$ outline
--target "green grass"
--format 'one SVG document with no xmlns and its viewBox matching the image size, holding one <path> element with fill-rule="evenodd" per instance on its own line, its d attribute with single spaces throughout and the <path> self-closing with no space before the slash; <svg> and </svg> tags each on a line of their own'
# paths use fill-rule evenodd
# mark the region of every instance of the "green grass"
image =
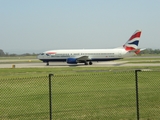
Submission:
<svg viewBox="0 0 160 120">
<path fill-rule="evenodd" d="M 135 63 L 133 64 L 139 63 L 137 64 L 142 63 L 160 63 L 160 57 L 158 56 L 153 56 L 155 57 L 149 56 L 150 57 L 144 56 L 146 57 L 140 56 L 134 56 L 136 57 L 126 58 L 119 60 L 120 61 L 127 61 L 127 63 Z"/>
<path fill-rule="evenodd" d="M 0 115 L 0 119 L 6 120 L 11 119 L 34 119 L 39 118 L 39 115 L 39 114 L 42 115 L 40 118 L 43 119 L 43 117 L 45 118 L 49 117 L 47 116 L 48 108 L 48 102 L 47 98 L 48 98 L 47 92 L 48 94 L 47 81 L 47 77 L 36 78 L 35 76 L 35 78 L 15 79 L 5 80 L 1 80 L 0 90 L 1 92 L 1 100 Z M 46 115 L 43 116 L 43 114 L 44 114 Z"/>
<path fill-rule="evenodd" d="M 37 56 L 15 56 L 11 57 L 9 56 L 7 57 L 0 57 L 0 64 L 13 64 L 17 63 L 15 64 L 22 63 L 40 63 L 41 61 L 37 59 Z"/>
<path fill-rule="evenodd" d="M 0 80 L 0 89 L 1 93 L 0 100 L 0 119 L 6 120 L 11 119 L 22 119 L 31 120 L 35 119 L 39 120 L 44 119 L 49 120 L 48 89 L 48 73 L 55 73 L 54 77 L 52 77 L 52 99 L 53 119 L 62 120 L 70 119 L 73 120 L 78 119 L 91 120 L 95 119 L 104 120 L 135 120 L 136 118 L 135 86 L 135 80 L 134 71 L 135 67 L 124 67 L 126 68 L 118 67 L 106 68 L 102 67 L 94 68 L 75 68 L 49 68 L 43 69 L 39 68 L 15 69 L 0 69 L 0 75 L 3 79 Z M 147 72 L 139 72 L 139 89 L 140 111 L 140 118 L 145 120 L 150 119 L 158 120 L 160 117 L 160 94 L 159 96 L 160 91 L 159 87 L 160 81 L 160 77 L 159 72 L 153 71 L 149 71 Z M 7 74 L 9 74 L 8 78 L 3 76 Z M 123 70 L 123 73 L 118 71 Z M 126 72 L 127 69 L 130 72 Z M 40 76 L 42 77 L 35 77 Z"/>
<path fill-rule="evenodd" d="M 150 66 L 142 67 L 143 66 L 137 67 L 125 67 L 118 66 L 114 67 L 77 67 L 55 68 L 14 68 L 16 69 L 8 68 L 0 69 L 0 119 L 4 120 L 17 119 L 19 120 L 24 119 L 29 120 L 38 119 L 49 120 L 48 89 L 48 74 L 53 72 L 54 76 L 52 79 L 52 87 L 53 119 L 62 120 L 70 119 L 73 120 L 77 119 L 102 120 L 135 120 L 136 118 L 135 86 L 134 73 L 133 71 L 137 69 L 144 69 L 159 70 L 159 67 L 154 67 Z M 159 72 L 139 72 L 139 91 L 140 113 L 140 118 L 143 120 L 152 120 L 150 119 L 158 120 L 160 117 L 160 98 L 159 94 L 160 92 L 159 85 L 160 77 Z M 33 57 L 22 57 L 19 59 L 18 57 L 4 58 L 0 58 L 0 60 L 7 60 L 4 62 L 0 62 L 0 64 L 8 63 L 31 62 L 41 62 L 37 60 Z M 129 61 L 129 63 L 159 63 L 160 58 L 139 58 L 126 58 L 119 61 Z"/>
<path fill-rule="evenodd" d="M 112 71 L 132 71 L 138 69 L 147 69 L 160 70 L 160 69 L 159 65 L 158 67 L 154 66 L 141 66 L 125 67 L 117 66 L 115 67 L 73 67 L 57 68 L 1 68 L 0 71 L 0 79 L 18 78 L 30 77 L 45 76 L 51 73 L 54 74 L 58 75 L 75 74 L 79 74 L 94 73 L 98 73 Z"/>
</svg>

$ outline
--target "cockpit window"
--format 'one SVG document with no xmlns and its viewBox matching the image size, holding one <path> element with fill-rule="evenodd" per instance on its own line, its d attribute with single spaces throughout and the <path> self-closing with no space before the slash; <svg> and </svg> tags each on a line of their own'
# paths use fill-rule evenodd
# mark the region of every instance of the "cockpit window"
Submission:
<svg viewBox="0 0 160 120">
<path fill-rule="evenodd" d="M 49 54 L 45 54 L 48 56 L 49 56 Z"/>
</svg>

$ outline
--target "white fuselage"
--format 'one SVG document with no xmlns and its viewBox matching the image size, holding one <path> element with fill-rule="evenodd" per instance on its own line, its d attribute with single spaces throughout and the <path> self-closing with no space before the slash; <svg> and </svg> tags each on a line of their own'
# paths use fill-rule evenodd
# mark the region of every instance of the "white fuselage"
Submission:
<svg viewBox="0 0 160 120">
<path fill-rule="evenodd" d="M 121 59 L 125 57 L 131 56 L 135 53 L 130 53 L 124 49 L 120 49 L 122 48 L 118 49 L 79 49 L 73 50 L 75 49 L 69 50 L 52 50 L 44 52 L 39 55 L 38 54 L 38 59 L 42 60 L 43 62 L 58 61 L 66 61 L 66 59 L 71 58 L 79 58 L 83 56 L 87 56 L 88 58 L 88 60 L 95 61 L 108 61 L 112 60 Z"/>
</svg>

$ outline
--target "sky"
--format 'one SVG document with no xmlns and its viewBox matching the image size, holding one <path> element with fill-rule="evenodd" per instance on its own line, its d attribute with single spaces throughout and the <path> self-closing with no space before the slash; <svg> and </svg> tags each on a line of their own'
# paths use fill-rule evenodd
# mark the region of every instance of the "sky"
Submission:
<svg viewBox="0 0 160 120">
<path fill-rule="evenodd" d="M 123 45 L 137 29 L 141 29 L 142 33 L 139 45 L 140 48 L 145 48 L 160 49 L 160 0 L 94 0 L 0 0 L 0 48 L 6 53 L 14 53 L 18 54 L 27 53 L 40 53 L 48 50 L 65 49 L 98 49 L 113 48 L 118 47 Z"/>
</svg>

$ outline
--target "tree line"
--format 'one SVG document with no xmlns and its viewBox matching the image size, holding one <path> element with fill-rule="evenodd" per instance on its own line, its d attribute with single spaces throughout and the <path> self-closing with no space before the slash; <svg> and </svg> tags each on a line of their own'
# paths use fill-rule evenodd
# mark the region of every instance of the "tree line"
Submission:
<svg viewBox="0 0 160 120">
<path fill-rule="evenodd" d="M 141 54 L 160 54 L 160 49 L 154 49 L 148 48 L 142 51 L 141 50 Z"/>
<path fill-rule="evenodd" d="M 3 57 L 12 56 L 37 56 L 39 54 L 33 53 L 26 53 L 22 54 L 10 53 L 6 52 L 6 54 L 1 48 L 0 50 L 0 56 L 5 56 Z"/>
<path fill-rule="evenodd" d="M 5 53 L 4 57 L 5 56 L 37 56 L 39 54 L 33 53 L 29 53 L 19 54 L 11 53 L 13 54 Z"/>
</svg>

